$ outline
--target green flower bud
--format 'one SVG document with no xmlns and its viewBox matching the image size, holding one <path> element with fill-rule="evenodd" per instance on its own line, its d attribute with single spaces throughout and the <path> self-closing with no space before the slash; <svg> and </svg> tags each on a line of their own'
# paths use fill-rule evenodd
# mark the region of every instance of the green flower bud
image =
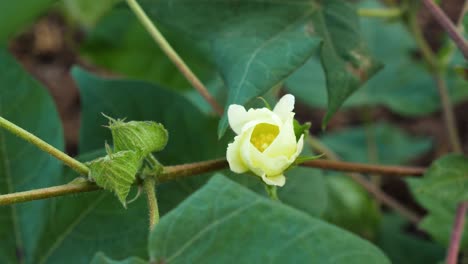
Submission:
<svg viewBox="0 0 468 264">
<path fill-rule="evenodd" d="M 125 122 L 122 120 L 116 120 L 109 118 L 110 122 L 109 127 L 112 133 L 114 146 L 114 151 L 117 152 L 125 150 L 129 150 L 138 151 L 143 158 L 152 152 L 163 150 L 166 145 L 168 140 L 168 133 L 162 124 L 149 121 L 137 121 Z"/>
</svg>

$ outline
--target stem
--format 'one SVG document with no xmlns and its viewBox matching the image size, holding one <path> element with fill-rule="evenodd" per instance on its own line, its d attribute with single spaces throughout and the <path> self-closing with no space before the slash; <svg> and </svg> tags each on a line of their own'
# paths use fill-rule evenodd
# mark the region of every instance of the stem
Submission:
<svg viewBox="0 0 468 264">
<path fill-rule="evenodd" d="M 403 13 L 401 9 L 399 8 L 375 8 L 377 9 L 371 8 L 361 8 L 359 9 L 358 10 L 358 15 L 364 17 L 386 18 L 393 18 L 400 17 Z"/>
<path fill-rule="evenodd" d="M 300 166 L 326 169 L 342 171 L 356 171 L 368 173 L 377 172 L 383 175 L 388 175 L 393 174 L 401 176 L 415 176 L 423 174 L 425 170 L 424 168 L 411 167 L 383 166 L 345 162 L 326 160 L 314 160 L 306 162 Z M 28 201 L 48 198 L 67 195 L 68 194 L 100 190 L 94 183 L 82 183 L 78 185 L 74 184 L 69 184 L 9 194 L 0 195 L 0 205 L 5 205 L 18 203 Z M 143 176 L 157 177 L 160 183 L 205 173 L 212 172 L 228 168 L 228 162 L 224 159 L 219 159 L 172 166 L 166 166 L 161 174 L 157 173 L 148 173 Z M 329 157 L 333 157 L 334 153 L 332 155 L 324 154 Z"/>
<path fill-rule="evenodd" d="M 216 113 L 221 116 L 223 114 L 223 110 L 213 97 L 211 95 L 208 90 L 182 59 L 165 38 L 158 29 L 152 22 L 136 0 L 126 0 L 130 8 L 137 17 L 153 39 L 159 46 L 162 50 L 175 65 L 188 81 L 201 95 L 211 106 Z"/>
<path fill-rule="evenodd" d="M 441 63 L 429 46 L 423 35 L 420 27 L 417 21 L 416 14 L 412 13 L 410 16 L 409 26 L 422 53 L 425 59 L 429 65 L 436 83 L 437 88 L 441 99 L 442 109 L 446 128 L 449 140 L 453 151 L 458 153 L 462 153 L 462 150 L 460 138 L 458 134 L 458 130 L 452 104 L 449 95 L 448 90 L 443 73 L 445 70 Z"/>
<path fill-rule="evenodd" d="M 10 194 L 0 195 L 0 206 L 19 203 L 30 201 L 43 199 L 66 195 L 71 194 L 100 190 L 102 189 L 93 183 L 89 182 L 83 182 L 81 183 L 72 183 L 51 187 L 21 192 L 12 193 Z"/>
<path fill-rule="evenodd" d="M 74 170 L 80 174 L 84 175 L 88 175 L 89 169 L 82 163 L 76 160 L 44 141 L 31 133 L 27 131 L 0 116 L 0 126 L 19 137 L 36 146 L 40 149 L 48 153 L 64 163 Z"/>
<path fill-rule="evenodd" d="M 345 162 L 341 161 L 333 160 L 325 160 L 320 159 L 316 160 L 312 160 L 306 161 L 298 166 L 318 168 L 329 170 L 341 171 L 348 172 L 354 172 L 368 174 L 391 175 L 402 177 L 411 176 L 419 176 L 424 174 L 426 168 L 416 167 L 390 166 L 379 165 L 375 165 L 360 163 Z"/>
<path fill-rule="evenodd" d="M 468 206 L 468 202 L 461 202 L 458 206 L 453 227 L 451 236 L 450 243 L 447 253 L 446 262 L 448 264 L 456 264 L 457 262 L 459 251 L 461 238 L 463 233 L 465 218 L 466 213 Z"/>
<path fill-rule="evenodd" d="M 155 188 L 156 184 L 155 178 L 151 177 L 146 177 L 143 183 L 147 198 L 148 207 L 149 215 L 149 227 L 150 231 L 153 230 L 156 225 L 159 221 L 159 212 L 158 205 Z"/>
<path fill-rule="evenodd" d="M 434 3 L 433 0 L 421 0 L 425 6 L 434 17 L 436 20 L 444 29 L 452 39 L 460 50 L 467 61 L 468 59 L 468 44 L 461 33 L 457 29 L 457 28 L 437 4 Z"/>
<path fill-rule="evenodd" d="M 264 184 L 265 188 L 266 191 L 271 200 L 276 201 L 280 201 L 280 200 L 277 193 L 277 186 L 267 185 L 269 184 Z"/>
<path fill-rule="evenodd" d="M 407 208 L 392 197 L 388 195 L 366 179 L 365 177 L 359 174 L 355 173 L 349 173 L 348 176 L 361 186 L 372 195 L 376 199 L 382 203 L 393 209 L 412 223 L 417 224 L 422 218 Z M 315 137 L 309 136 L 308 141 L 311 147 L 316 150 L 320 152 L 324 153 L 325 156 L 333 161 L 328 162 L 334 162 L 343 163 L 338 161 L 339 157 L 329 148 L 321 142 Z M 367 165 L 363 164 L 362 165 L 366 166 L 385 167 L 383 166 Z M 417 175 L 416 172 L 421 168 L 416 168 L 413 175 Z M 400 168 L 400 169 L 405 167 L 390 167 L 393 168 Z M 380 173 L 381 175 L 385 175 L 382 170 Z M 419 173 L 423 174 L 424 170 Z M 352 163 L 348 163 L 348 165 L 352 165 Z M 371 170 L 367 172 L 372 173 Z"/>
</svg>

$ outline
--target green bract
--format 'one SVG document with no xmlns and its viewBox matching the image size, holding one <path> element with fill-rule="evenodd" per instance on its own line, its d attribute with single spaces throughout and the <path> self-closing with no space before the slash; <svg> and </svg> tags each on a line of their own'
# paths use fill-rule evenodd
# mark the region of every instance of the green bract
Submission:
<svg viewBox="0 0 468 264">
<path fill-rule="evenodd" d="M 145 156 L 153 152 L 162 150 L 166 146 L 168 139 L 168 133 L 162 124 L 146 121 L 135 121 L 125 122 L 122 120 L 117 120 L 110 118 L 109 127 L 112 133 L 114 145 L 114 149 L 116 152 L 124 150 L 130 150 L 139 151 L 142 156 Z"/>
<path fill-rule="evenodd" d="M 137 173 L 141 165 L 141 159 L 139 154 L 134 151 L 121 151 L 116 153 L 107 155 L 106 156 L 92 161 L 87 164 L 90 170 L 89 177 L 97 183 L 101 187 L 107 190 L 113 191 L 117 196 L 121 203 L 126 207 L 126 198 L 135 179 Z"/>
</svg>

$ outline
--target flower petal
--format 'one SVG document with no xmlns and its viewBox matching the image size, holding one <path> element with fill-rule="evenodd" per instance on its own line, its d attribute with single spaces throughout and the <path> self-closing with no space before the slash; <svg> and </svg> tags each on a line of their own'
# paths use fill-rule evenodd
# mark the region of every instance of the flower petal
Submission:
<svg viewBox="0 0 468 264">
<path fill-rule="evenodd" d="M 295 100 L 294 96 L 290 94 L 286 94 L 280 99 L 276 105 L 273 110 L 273 112 L 279 116 L 283 121 L 284 122 L 292 116 L 290 115 L 294 115 L 293 111 L 295 102 Z"/>
<path fill-rule="evenodd" d="M 244 107 L 240 105 L 233 104 L 229 106 L 228 111 L 228 120 L 231 127 L 235 133 L 239 135 L 239 134 L 243 133 L 243 130 L 247 130 L 243 127 L 247 124 L 250 124 L 250 126 L 254 126 L 259 123 L 271 123 L 277 125 L 281 124 L 281 119 L 270 110 L 266 108 L 254 109 L 249 109 L 247 112 Z"/>
<path fill-rule="evenodd" d="M 247 117 L 247 112 L 243 106 L 235 104 L 233 104 L 229 106 L 228 111 L 228 118 L 229 124 L 232 129 L 236 134 L 240 134 L 242 130 L 242 128 L 246 121 Z"/>
<path fill-rule="evenodd" d="M 243 173 L 249 170 L 248 169 L 248 168 L 243 161 L 241 156 L 240 141 L 241 143 L 240 137 L 242 136 L 236 136 L 233 143 L 228 144 L 228 146 L 226 156 L 230 168 L 233 172 L 238 173 Z"/>
<path fill-rule="evenodd" d="M 283 125 L 280 129 L 280 133 L 278 135 L 268 148 L 263 152 L 267 155 L 271 157 L 284 156 L 288 158 L 296 152 L 297 148 L 297 144 L 295 134 L 294 132 L 293 117 L 290 117 Z"/>
<path fill-rule="evenodd" d="M 272 185 L 281 187 L 285 185 L 286 180 L 285 176 L 282 174 L 279 175 L 274 177 L 268 177 L 265 175 L 263 175 L 261 176 L 263 181 L 269 185 Z"/>
</svg>

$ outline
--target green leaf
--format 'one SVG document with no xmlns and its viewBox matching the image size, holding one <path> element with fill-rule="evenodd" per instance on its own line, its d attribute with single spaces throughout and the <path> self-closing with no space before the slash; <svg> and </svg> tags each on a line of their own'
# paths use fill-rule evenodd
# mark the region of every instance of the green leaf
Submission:
<svg viewBox="0 0 468 264">
<path fill-rule="evenodd" d="M 468 200 L 468 158 L 461 155 L 452 154 L 442 157 L 434 162 L 421 179 L 407 179 L 408 183 L 413 194 L 417 200 L 424 208 L 428 210 L 428 213 L 420 224 L 420 227 L 430 234 L 436 240 L 447 246 L 450 237 L 451 229 L 455 216 L 455 214 L 458 203 Z M 468 245 L 468 237 L 465 232 L 463 236 L 462 246 Z"/>
<path fill-rule="evenodd" d="M 378 66 L 366 53 L 363 43 L 360 42 L 357 16 L 352 6 L 339 0 L 321 1 L 312 1 L 300 0 L 293 3 L 285 1 L 263 1 L 259 2 L 243 1 L 234 2 L 225 0 L 214 3 L 197 2 L 186 0 L 146 1 L 140 1 L 153 20 L 180 30 L 183 34 L 190 35 L 200 41 L 207 43 L 209 56 L 215 63 L 229 90 L 227 105 L 235 103 L 245 105 L 275 86 L 300 66 L 313 54 L 319 50 L 319 42 L 324 41 L 321 47 L 322 61 L 327 74 L 328 90 L 330 97 L 327 119 L 336 111 L 343 101 L 377 70 Z M 228 125 L 226 115 L 219 124 L 218 135 L 223 135 Z"/>
<path fill-rule="evenodd" d="M 387 256 L 391 259 L 392 263 L 405 264 L 415 264 L 438 263 L 437 260 L 443 260 L 445 255 L 445 249 L 442 247 L 434 243 L 417 237 L 416 235 L 404 230 L 407 224 L 400 216 L 391 214 L 385 214 L 382 220 L 383 220 L 380 226 L 377 241 L 378 246 L 387 254 Z"/>
<path fill-rule="evenodd" d="M 98 252 L 94 257 L 91 262 L 91 264 L 147 264 L 148 262 L 143 260 L 139 258 L 133 257 L 125 259 L 120 261 L 114 260 L 108 257 L 103 253 L 102 252 Z"/>
<path fill-rule="evenodd" d="M 178 90 L 187 90 L 191 86 L 185 78 L 157 45 L 131 11 L 126 8 L 118 8 L 116 7 L 97 24 L 89 33 L 83 43 L 80 52 L 84 57 L 93 63 L 118 74 L 131 78 L 149 81 L 170 88 Z M 220 79 L 209 62 L 205 60 L 196 46 L 193 42 L 188 40 L 182 36 L 178 36 L 171 31 L 161 28 L 162 32 L 174 48 L 187 64 L 204 83 L 210 87 L 210 82 L 216 79 Z M 222 85 L 221 80 L 216 86 Z"/>
<path fill-rule="evenodd" d="M 378 205 L 372 197 L 359 185 L 352 180 L 348 176 L 341 174 L 335 174 L 333 175 L 327 175 L 326 180 L 328 192 L 328 203 L 325 211 L 323 217 L 326 221 L 346 229 L 363 237 L 369 239 L 373 239 L 375 235 L 380 219 L 380 211 Z"/>
<path fill-rule="evenodd" d="M 64 150 L 63 133 L 60 120 L 53 101 L 46 90 L 21 67 L 7 51 L 0 49 L 0 115 L 39 137 L 60 150 Z M 57 160 L 33 145 L 0 128 L 0 193 L 3 194 L 47 187 L 61 183 L 60 177 L 62 166 Z M 0 254 L 0 263 L 33 263 L 32 252 L 39 243 L 37 235 L 46 223 L 43 215 L 48 215 L 54 213 L 54 203 L 51 199 L 15 205 L 0 207 L 0 235 L 1 239 Z M 2 1 L 1 6 L 14 2 Z M 2 13 L 7 9 L 1 9 Z"/>
<path fill-rule="evenodd" d="M 126 198 L 135 179 L 142 162 L 142 156 L 137 151 L 120 151 L 92 161 L 87 163 L 86 163 L 90 170 L 89 177 L 96 182 L 97 185 L 107 190 L 114 192 L 124 207 L 126 208 Z"/>
<path fill-rule="evenodd" d="M 63 2 L 66 10 L 70 16 L 86 27 L 92 27 L 98 22 L 101 17 L 111 10 L 114 5 L 121 0 L 103 0 L 99 1 L 87 0 L 64 0 Z"/>
<path fill-rule="evenodd" d="M 230 262 L 234 259 L 239 263 L 390 263 L 380 251 L 368 242 L 340 229 L 306 215 L 280 203 L 269 200 L 259 196 L 221 176 L 215 176 L 204 187 L 163 218 L 150 235 L 149 250 L 151 260 L 167 263 L 184 263 L 191 262 L 218 263 Z"/>
<path fill-rule="evenodd" d="M 415 116 L 427 115 L 440 109 L 440 100 L 438 91 L 433 79 L 425 66 L 412 58 L 412 51 L 416 49 L 416 45 L 412 37 L 403 24 L 393 21 L 377 20 L 373 18 L 361 18 L 361 25 L 362 33 L 370 49 L 377 59 L 385 64 L 384 68 L 346 101 L 344 107 L 352 107 L 382 105 L 402 115 Z M 321 70 L 321 66 L 317 58 L 313 57 L 303 66 L 289 77 L 286 81 L 287 90 L 296 96 L 298 100 L 313 107 L 327 108 L 327 95 L 325 90 L 327 86 L 325 73 Z M 467 81 L 457 77 L 455 70 L 449 69 L 446 79 L 451 97 L 454 102 L 460 102 L 468 97 Z M 374 8 L 380 8 L 383 6 L 375 1 L 364 1 L 359 7 Z"/>
<path fill-rule="evenodd" d="M 311 123 L 309 122 L 303 123 L 305 124 L 300 124 L 295 118 L 293 122 L 294 127 L 294 131 L 296 138 L 296 140 L 299 140 L 302 135 L 303 135 L 307 136 L 309 132 L 310 126 L 311 128 Z"/>
<path fill-rule="evenodd" d="M 426 138 L 411 136 L 407 134 L 399 128 L 387 123 L 382 122 L 364 127 L 357 127 L 344 129 L 336 132 L 328 133 L 320 139 L 334 151 L 343 159 L 348 161 L 359 162 L 387 164 L 399 164 L 404 163 L 428 151 L 431 147 L 431 140 Z M 376 161 L 369 160 L 369 147 L 375 147 L 375 157 Z"/>
<path fill-rule="evenodd" d="M 92 192 L 47 200 L 54 203 L 54 211 L 49 214 L 37 214 L 47 219 L 46 224 L 41 231 L 34 234 L 40 240 L 34 252 L 33 263 L 51 263 L 55 264 L 68 263 L 75 264 L 88 263 L 92 260 L 94 252 L 99 251 L 114 259 L 122 259 L 132 256 L 147 258 L 146 250 L 148 229 L 147 206 L 145 199 L 140 198 L 134 202 L 125 210 L 112 193 L 104 191 Z M 106 152 L 100 150 L 83 155 L 77 158 L 81 161 L 88 161 L 99 157 Z M 61 179 L 69 181 L 76 177 L 76 173 L 67 168 Z"/>
<path fill-rule="evenodd" d="M 5 44 L 8 39 L 9 38 L 33 21 L 36 17 L 40 15 L 49 8 L 50 5 L 56 1 L 54 0 L 24 0 L 20 1 L 0 1 L 0 6 L 2 21 L 0 24 L 0 44 Z"/>
<path fill-rule="evenodd" d="M 160 151 L 166 146 L 168 139 L 168 135 L 167 131 L 162 124 L 159 124 L 155 122 L 147 121 L 135 121 L 125 122 L 121 120 L 115 120 L 109 117 L 109 129 L 111 129 L 114 146 L 114 151 L 118 152 L 124 150 L 130 150 L 138 152 L 143 157 L 144 157 L 153 152 Z"/>
</svg>

